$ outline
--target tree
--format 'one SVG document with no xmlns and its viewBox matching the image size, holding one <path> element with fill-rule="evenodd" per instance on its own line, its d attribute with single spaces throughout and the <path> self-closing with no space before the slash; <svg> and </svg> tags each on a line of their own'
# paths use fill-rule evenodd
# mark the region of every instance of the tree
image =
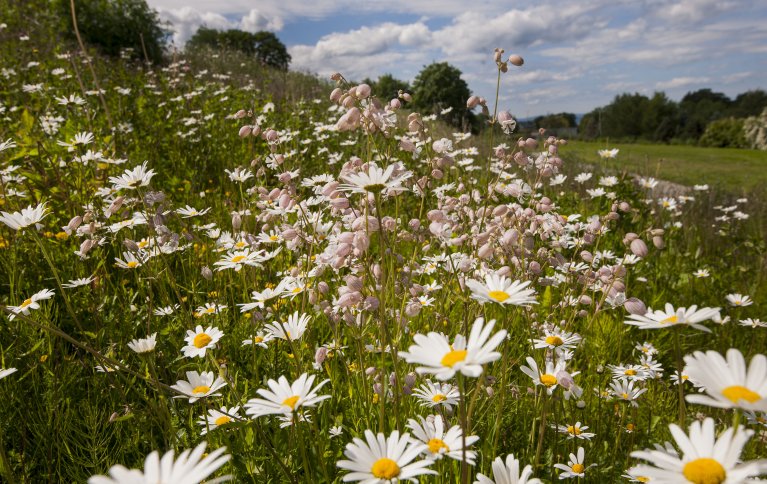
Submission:
<svg viewBox="0 0 767 484">
<path fill-rule="evenodd" d="M 573 113 L 561 112 L 563 113 L 551 114 L 536 117 L 534 121 L 536 129 L 542 128 L 546 129 L 569 128 L 573 128 L 577 126 L 576 119 L 576 115 Z"/>
<path fill-rule="evenodd" d="M 680 134 L 683 139 L 699 140 L 709 123 L 725 116 L 732 102 L 725 94 L 714 92 L 710 89 L 706 88 L 691 92 L 686 94 L 679 103 L 681 128 Z"/>
<path fill-rule="evenodd" d="M 371 84 L 373 91 L 378 98 L 385 102 L 397 97 L 400 90 L 405 91 L 410 91 L 411 88 L 407 82 L 394 78 L 392 75 L 387 73 L 379 77 L 375 84 Z"/>
<path fill-rule="evenodd" d="M 445 109 L 452 108 L 452 110 L 443 117 L 455 126 L 465 128 L 473 124 L 475 116 L 466 108 L 466 102 L 471 94 L 467 84 L 461 77 L 461 71 L 446 62 L 441 63 L 433 63 L 425 67 L 416 77 L 413 84 L 414 107 L 424 113 L 440 114 Z"/>
<path fill-rule="evenodd" d="M 254 57 L 266 65 L 282 70 L 287 70 L 291 59 L 284 44 L 271 32 L 263 31 L 252 33 L 236 29 L 221 31 L 201 26 L 187 44 L 187 48 L 194 48 L 207 47 L 215 49 L 225 49 L 239 51 Z"/>
<path fill-rule="evenodd" d="M 745 92 L 738 95 L 733 102 L 727 115 L 737 118 L 743 118 L 760 115 L 767 105 L 767 92 L 760 89 Z"/>
<path fill-rule="evenodd" d="M 160 63 L 163 57 L 165 41 L 168 34 L 156 11 L 150 8 L 144 0 L 80 0 L 75 3 L 78 29 L 85 42 L 96 47 L 101 53 L 112 56 L 118 56 L 127 48 L 133 57 L 140 58 L 147 57 L 151 62 Z M 70 0 L 54 0 L 54 7 L 63 25 L 66 35 L 74 38 L 75 34 L 70 7 Z"/>
</svg>

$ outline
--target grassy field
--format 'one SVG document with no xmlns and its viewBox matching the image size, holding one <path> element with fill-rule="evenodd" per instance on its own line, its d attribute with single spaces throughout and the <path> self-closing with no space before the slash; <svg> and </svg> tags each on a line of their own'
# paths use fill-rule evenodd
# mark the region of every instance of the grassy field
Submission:
<svg viewBox="0 0 767 484">
<path fill-rule="evenodd" d="M 615 148 L 620 150 L 618 157 L 607 162 L 608 167 L 614 167 L 623 170 L 687 185 L 706 184 L 729 191 L 745 192 L 767 185 L 767 152 L 755 150 L 695 147 L 696 146 L 610 143 L 579 141 L 575 140 L 568 143 L 562 150 L 564 158 L 576 156 L 578 161 L 591 162 L 600 162 L 597 150 Z"/>
</svg>

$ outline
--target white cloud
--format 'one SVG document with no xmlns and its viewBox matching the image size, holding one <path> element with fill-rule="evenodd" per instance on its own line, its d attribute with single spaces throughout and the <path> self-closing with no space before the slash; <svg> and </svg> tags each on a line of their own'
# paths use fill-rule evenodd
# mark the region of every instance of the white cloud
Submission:
<svg viewBox="0 0 767 484">
<path fill-rule="evenodd" d="M 256 9 L 252 9 L 238 21 L 232 21 L 221 14 L 209 11 L 201 12 L 188 6 L 175 9 L 157 9 L 161 19 L 170 22 L 173 32 L 173 41 L 175 45 L 182 46 L 192 37 L 199 27 L 204 26 L 219 30 L 238 29 L 250 32 L 255 32 L 263 30 L 278 31 L 282 29 L 284 24 L 283 20 L 277 16 L 269 18 Z"/>
<path fill-rule="evenodd" d="M 710 78 L 706 77 L 676 77 L 667 81 L 663 81 L 656 83 L 656 88 L 661 89 L 674 89 L 676 88 L 694 85 L 703 85 L 710 82 Z"/>
</svg>

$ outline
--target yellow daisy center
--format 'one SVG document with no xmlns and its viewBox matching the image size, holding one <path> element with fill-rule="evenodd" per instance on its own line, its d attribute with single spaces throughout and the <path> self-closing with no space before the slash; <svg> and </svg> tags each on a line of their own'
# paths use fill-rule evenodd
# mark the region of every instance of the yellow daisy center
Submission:
<svg viewBox="0 0 767 484">
<path fill-rule="evenodd" d="M 193 345 L 198 348 L 202 348 L 207 346 L 212 340 L 211 336 L 206 333 L 200 333 L 195 336 L 193 340 Z"/>
<path fill-rule="evenodd" d="M 567 428 L 567 432 L 572 435 L 579 435 L 583 432 L 578 427 L 574 426 L 568 426 Z"/>
<path fill-rule="evenodd" d="M 758 401 L 762 398 L 759 394 L 743 386 L 736 385 L 734 386 L 730 386 L 722 390 L 722 394 L 731 401 L 736 404 L 740 402 L 740 400 L 744 400 L 750 403 L 754 403 Z"/>
<path fill-rule="evenodd" d="M 27 298 L 29 299 L 24 300 L 20 306 L 20 308 L 24 308 L 32 304 L 33 301 L 32 298 Z"/>
<path fill-rule="evenodd" d="M 447 397 L 443 394 L 437 394 L 432 397 L 432 401 L 436 403 L 437 403 L 441 402 L 447 399 Z"/>
<path fill-rule="evenodd" d="M 720 484 L 726 480 L 726 473 L 724 468 L 717 460 L 710 458 L 700 458 L 689 462 L 685 465 L 682 472 L 685 478 L 690 482 L 696 484 Z"/>
<path fill-rule="evenodd" d="M 494 300 L 500 303 L 504 302 L 504 301 L 510 297 L 505 291 L 490 291 L 488 294 L 489 297 Z"/>
<path fill-rule="evenodd" d="M 624 371 L 624 375 L 629 376 L 635 376 L 637 373 L 637 371 L 633 369 L 628 369 Z"/>
<path fill-rule="evenodd" d="M 550 335 L 545 338 L 545 341 L 547 345 L 556 346 L 560 346 L 564 344 L 564 342 L 561 337 L 560 337 L 556 335 Z"/>
<path fill-rule="evenodd" d="M 206 308 L 205 311 L 206 313 L 210 314 L 215 312 L 215 307 L 208 307 L 210 308 Z"/>
<path fill-rule="evenodd" d="M 263 342 L 264 338 L 259 336 L 257 336 L 253 338 L 253 342 L 255 343 L 259 343 Z"/>
<path fill-rule="evenodd" d="M 371 471 L 374 477 L 381 479 L 391 479 L 399 476 L 401 471 L 399 465 L 393 460 L 385 457 L 377 460 L 372 466 Z"/>
<path fill-rule="evenodd" d="M 235 244 L 235 247 L 239 248 L 243 248 L 246 244 L 245 242 L 241 241 L 240 241 Z"/>
<path fill-rule="evenodd" d="M 629 394 L 624 392 L 624 393 L 621 394 L 622 399 L 627 399 L 625 400 L 629 399 Z"/>
<path fill-rule="evenodd" d="M 130 268 L 134 268 L 138 266 L 138 262 L 136 261 L 130 261 L 125 265 Z"/>
<path fill-rule="evenodd" d="M 467 354 L 467 350 L 453 350 L 444 355 L 444 356 L 441 360 L 441 364 L 448 367 L 452 367 L 456 364 L 466 359 Z"/>
<path fill-rule="evenodd" d="M 216 418 L 214 422 L 216 426 L 219 426 L 224 425 L 230 422 L 231 421 L 231 417 L 224 415 L 221 416 L 217 418 Z"/>
<path fill-rule="evenodd" d="M 573 464 L 571 468 L 573 473 L 578 474 L 580 474 L 584 472 L 585 468 L 582 464 L 576 463 L 577 464 Z"/>
<path fill-rule="evenodd" d="M 209 392 L 210 391 L 210 387 L 205 385 L 201 385 L 196 387 L 192 390 L 192 393 L 196 395 L 199 394 L 205 394 Z"/>
<path fill-rule="evenodd" d="M 678 322 L 678 318 L 676 314 L 675 314 L 661 321 L 660 320 L 660 324 L 673 324 Z"/>
<path fill-rule="evenodd" d="M 297 294 L 301 292 L 302 288 L 300 287 L 296 287 L 290 291 L 294 294 Z"/>
<path fill-rule="evenodd" d="M 245 259 L 245 256 L 243 255 L 239 255 L 232 257 L 231 262 L 236 263 L 237 263 Z"/>
<path fill-rule="evenodd" d="M 137 243 L 137 244 L 139 248 L 144 248 L 148 246 L 148 241 L 144 240 L 141 241 Z"/>
<path fill-rule="evenodd" d="M 282 402 L 282 406 L 283 405 L 289 406 L 293 411 L 300 397 L 298 396 L 292 396 L 286 399 Z"/>
<path fill-rule="evenodd" d="M 650 479 L 647 477 L 643 476 L 639 476 L 634 478 L 639 482 L 645 483 L 650 482 Z"/>
<path fill-rule="evenodd" d="M 449 447 L 445 443 L 443 440 L 436 438 L 431 438 L 427 444 L 430 452 L 434 454 L 438 454 L 442 448 L 447 452 L 449 451 Z"/>
<path fill-rule="evenodd" d="M 557 380 L 556 376 L 549 374 L 542 374 L 540 377 L 540 383 L 547 387 L 551 387 L 557 384 Z"/>
<path fill-rule="evenodd" d="M 269 238 L 269 240 L 275 242 L 273 241 L 278 241 L 279 239 L 279 237 L 275 235 L 271 235 Z"/>
</svg>

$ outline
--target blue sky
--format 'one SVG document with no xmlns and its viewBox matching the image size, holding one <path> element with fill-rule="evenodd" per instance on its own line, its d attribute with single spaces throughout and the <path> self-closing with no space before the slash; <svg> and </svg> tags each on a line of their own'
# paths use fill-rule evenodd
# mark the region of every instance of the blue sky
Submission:
<svg viewBox="0 0 767 484">
<path fill-rule="evenodd" d="M 457 0 L 355 0 L 147 0 L 165 19 L 173 23 L 175 44 L 182 45 L 200 25 L 221 29 L 236 28 L 250 31 L 271 30 L 287 45 L 293 59 L 291 68 L 326 75 L 338 71 L 350 79 L 376 78 L 386 72 L 405 80 L 412 80 L 425 64 L 446 61 L 458 67 L 474 93 L 492 100 L 495 89 L 495 66 L 491 59 L 495 46 L 525 57 L 525 65 L 502 76 L 500 107 L 520 117 L 563 111 L 582 113 L 609 102 L 617 94 L 624 92 L 651 94 L 660 89 L 676 100 L 691 90 L 708 87 L 732 96 L 750 89 L 767 87 L 767 2 L 744 0 L 543 0 L 539 1 Z"/>
</svg>

